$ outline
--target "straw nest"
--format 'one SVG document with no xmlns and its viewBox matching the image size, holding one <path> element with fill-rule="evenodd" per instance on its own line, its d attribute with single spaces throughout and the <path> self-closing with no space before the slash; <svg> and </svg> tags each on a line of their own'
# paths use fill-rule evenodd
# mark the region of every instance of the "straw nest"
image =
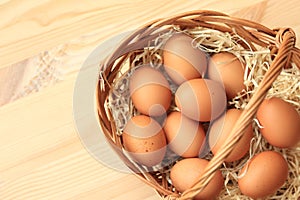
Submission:
<svg viewBox="0 0 300 200">
<path fill-rule="evenodd" d="M 300 145 L 294 148 L 284 149 L 273 147 L 259 133 L 259 124 L 255 117 L 255 113 L 259 105 L 265 97 L 278 96 L 293 105 L 300 115 L 300 72 L 299 51 L 295 46 L 295 36 L 291 29 L 278 29 L 272 30 L 253 22 L 241 19 L 233 18 L 224 14 L 211 11 L 196 11 L 156 21 L 143 27 L 134 33 L 117 48 L 114 53 L 101 64 L 99 85 L 97 89 L 99 121 L 105 135 L 121 158 L 134 173 L 146 183 L 153 187 L 163 199 L 190 199 L 207 184 L 216 169 L 221 169 L 225 180 L 223 190 L 219 196 L 221 200 L 238 199 L 251 199 L 241 194 L 237 184 L 238 172 L 255 154 L 267 150 L 273 150 L 281 153 L 288 160 L 289 173 L 287 181 L 273 196 L 269 196 L 268 199 L 297 199 L 300 195 Z M 193 38 L 192 45 L 209 54 L 220 52 L 230 52 L 237 56 L 245 65 L 244 83 L 247 89 L 243 91 L 228 103 L 228 107 L 232 107 L 246 110 L 235 125 L 233 137 L 226 142 L 225 148 L 214 156 L 210 153 L 205 157 L 211 163 L 197 183 L 190 189 L 181 194 L 176 191 L 169 179 L 169 172 L 174 163 L 181 158 L 168 151 L 163 163 L 150 169 L 133 162 L 124 152 L 121 137 L 123 129 L 128 119 L 138 113 L 131 102 L 129 90 L 129 79 L 133 71 L 140 66 L 147 64 L 164 72 L 163 68 L 162 47 L 168 38 L 173 34 L 178 32 L 189 35 Z M 254 132 L 249 153 L 241 160 L 231 163 L 222 162 L 230 152 L 241 135 L 244 129 L 249 123 L 253 124 Z M 170 82 L 172 90 L 174 93 L 177 87 Z M 177 109 L 174 105 L 169 109 Z"/>
</svg>

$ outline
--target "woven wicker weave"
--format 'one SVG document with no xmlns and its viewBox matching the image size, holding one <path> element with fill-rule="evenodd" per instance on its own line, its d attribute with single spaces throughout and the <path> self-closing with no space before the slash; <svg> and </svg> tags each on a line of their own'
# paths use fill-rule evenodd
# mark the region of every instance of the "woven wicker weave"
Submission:
<svg viewBox="0 0 300 200">
<path fill-rule="evenodd" d="M 282 28 L 272 30 L 260 24 L 247 20 L 231 17 L 222 13 L 211 11 L 194 11 L 155 21 L 142 27 L 132 34 L 116 48 L 113 54 L 102 63 L 100 67 L 102 69 L 101 76 L 97 90 L 99 120 L 105 135 L 112 145 L 120 157 L 129 168 L 132 169 L 139 178 L 151 186 L 165 199 L 191 199 L 205 187 L 213 176 L 216 171 L 241 137 L 243 132 L 252 121 L 260 104 L 264 99 L 268 90 L 283 68 L 289 67 L 291 62 L 295 63 L 300 68 L 300 51 L 295 46 L 295 33 L 289 28 Z M 255 50 L 258 46 L 270 49 L 273 60 L 271 66 L 265 75 L 256 92 L 252 97 L 232 130 L 231 138 L 228 138 L 219 151 L 211 160 L 205 171 L 196 184 L 191 188 L 180 194 L 174 191 L 172 186 L 168 182 L 166 176 L 163 174 L 158 175 L 154 172 L 146 172 L 134 165 L 122 152 L 122 141 L 120 137 L 117 133 L 117 128 L 114 122 L 111 111 L 106 106 L 111 85 L 115 79 L 130 51 L 144 47 L 154 45 L 150 42 L 160 35 L 169 31 L 175 26 L 182 30 L 195 27 L 203 27 L 241 36 L 244 40 L 237 41 L 246 50 Z"/>
</svg>

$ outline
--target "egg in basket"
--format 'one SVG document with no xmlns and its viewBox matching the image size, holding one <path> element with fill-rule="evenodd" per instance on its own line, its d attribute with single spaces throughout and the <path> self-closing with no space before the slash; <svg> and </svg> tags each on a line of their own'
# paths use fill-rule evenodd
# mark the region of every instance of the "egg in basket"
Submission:
<svg viewBox="0 0 300 200">
<path fill-rule="evenodd" d="M 100 76 L 97 94 L 99 121 L 107 140 L 112 144 L 122 160 L 140 179 L 154 188 L 163 199 L 257 199 L 261 198 L 272 199 L 297 199 L 300 195 L 300 163 L 300 51 L 295 46 L 295 34 L 290 28 L 282 28 L 272 30 L 260 24 L 247 20 L 231 17 L 222 13 L 211 11 L 194 11 L 154 21 L 140 28 L 123 41 L 107 59 L 100 63 Z"/>
</svg>

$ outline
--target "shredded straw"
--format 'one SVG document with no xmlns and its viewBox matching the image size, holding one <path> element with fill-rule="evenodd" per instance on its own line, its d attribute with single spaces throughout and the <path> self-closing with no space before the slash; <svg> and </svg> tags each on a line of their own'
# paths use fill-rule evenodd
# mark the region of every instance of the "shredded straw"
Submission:
<svg viewBox="0 0 300 200">
<path fill-rule="evenodd" d="M 152 47 L 145 48 L 144 52 L 138 54 L 135 52 L 129 53 L 128 58 L 123 64 L 122 69 L 113 83 L 109 97 L 108 106 L 111 110 L 117 127 L 118 135 L 121 135 L 124 127 L 128 119 L 137 113 L 132 104 L 129 92 L 129 78 L 133 71 L 140 66 L 146 64 L 163 71 L 162 66 L 162 52 L 161 47 L 170 36 L 175 32 L 182 32 L 194 38 L 192 43 L 193 47 L 198 48 L 210 55 L 218 52 L 225 51 L 233 53 L 239 60 L 245 64 L 245 68 L 244 83 L 247 89 L 239 94 L 232 100 L 228 102 L 229 107 L 234 107 L 240 109 L 244 108 L 255 91 L 272 62 L 269 49 L 258 47 L 256 51 L 247 51 L 238 44 L 238 40 L 244 40 L 240 36 L 205 28 L 195 28 L 183 31 L 179 30 L 174 26 L 172 30 L 156 38 Z M 241 160 L 231 163 L 223 163 L 221 170 L 225 179 L 224 187 L 218 199 L 227 200 L 235 199 L 240 200 L 249 200 L 250 198 L 245 196 L 240 192 L 237 182 L 238 178 L 244 175 L 239 173 L 241 168 L 245 166 L 252 157 L 258 153 L 267 150 L 273 150 L 281 153 L 288 162 L 289 172 L 288 178 L 284 185 L 273 196 L 269 196 L 267 199 L 277 200 L 296 199 L 300 196 L 300 145 L 294 148 L 286 149 L 275 148 L 266 142 L 259 132 L 260 125 L 258 119 L 253 119 L 253 125 L 255 134 L 251 142 L 249 154 Z M 300 115 L 300 71 L 293 62 L 292 67 L 288 69 L 283 70 L 267 94 L 267 98 L 275 96 L 283 99 L 293 105 Z M 170 164 L 169 168 L 159 172 L 157 174 L 166 173 L 169 178 L 169 169 L 173 166 Z M 179 158 L 171 154 L 168 161 L 174 162 Z M 175 92 L 176 86 L 171 84 L 172 92 Z M 209 159 L 211 153 L 205 158 Z M 133 56 L 134 58 L 131 62 L 129 61 Z M 173 104 L 172 109 L 176 109 Z M 171 184 L 170 180 L 167 181 Z"/>
</svg>

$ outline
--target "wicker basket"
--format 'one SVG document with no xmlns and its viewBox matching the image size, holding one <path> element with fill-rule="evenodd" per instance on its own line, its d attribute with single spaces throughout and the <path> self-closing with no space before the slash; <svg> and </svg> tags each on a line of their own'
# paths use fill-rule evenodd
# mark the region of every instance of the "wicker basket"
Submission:
<svg viewBox="0 0 300 200">
<path fill-rule="evenodd" d="M 113 54 L 100 64 L 101 69 L 99 83 L 97 90 L 97 94 L 99 121 L 106 137 L 125 164 L 142 180 L 154 188 L 163 199 L 191 199 L 205 187 L 213 176 L 215 171 L 218 169 L 239 139 L 245 129 L 252 121 L 260 104 L 264 99 L 269 89 L 283 68 L 290 67 L 291 61 L 300 67 L 300 50 L 295 47 L 295 34 L 291 29 L 287 28 L 276 29 L 272 30 L 260 24 L 247 20 L 231 17 L 220 12 L 208 11 L 194 11 L 167 18 L 158 20 L 144 26 L 133 33 L 117 47 Z M 125 61 L 133 62 L 132 57 L 137 56 L 143 51 L 143 47 L 148 47 L 155 44 L 152 42 L 159 36 L 175 28 L 178 30 L 184 30 L 196 27 L 202 27 L 241 36 L 244 39 L 237 41 L 239 45 L 246 50 L 254 50 L 258 47 L 269 48 L 273 61 L 269 69 L 264 76 L 255 93 L 251 98 L 239 119 L 236 123 L 232 131 L 232 137 L 225 142 L 221 149 L 210 161 L 205 171 L 196 184 L 191 188 L 182 193 L 178 193 L 171 184 L 167 180 L 167 175 L 156 172 L 148 172 L 138 167 L 122 152 L 122 141 L 111 110 L 107 108 L 108 97 L 112 86 L 124 66 Z M 134 54 L 129 54 L 132 50 L 136 50 Z"/>
</svg>

